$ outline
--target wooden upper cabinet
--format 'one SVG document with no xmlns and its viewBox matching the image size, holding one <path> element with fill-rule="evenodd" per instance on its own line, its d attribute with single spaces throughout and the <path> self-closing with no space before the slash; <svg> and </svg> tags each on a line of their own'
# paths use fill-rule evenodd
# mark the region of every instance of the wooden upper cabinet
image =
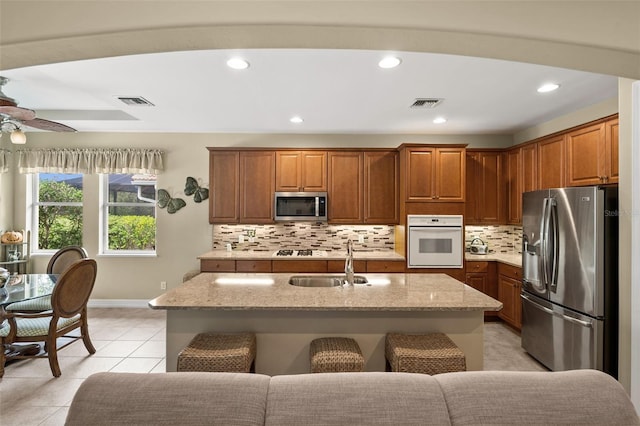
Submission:
<svg viewBox="0 0 640 426">
<path fill-rule="evenodd" d="M 406 172 L 406 194 L 405 201 L 450 202 L 464 202 L 465 170 L 465 148 L 453 147 L 449 148 L 421 147 L 410 147 L 405 150 L 407 168 Z"/>
<path fill-rule="evenodd" d="M 608 167 L 606 175 L 608 179 L 605 183 L 619 183 L 619 157 L 618 153 L 619 147 L 619 122 L 617 117 L 615 119 L 607 121 L 605 124 L 605 153 L 606 159 L 605 163 Z"/>
<path fill-rule="evenodd" d="M 567 155 L 567 186 L 573 186 L 596 185 L 606 183 L 607 173 L 605 146 L 606 135 L 605 134 L 605 124 L 601 123 L 581 128 L 570 132 L 565 135 L 565 144 Z"/>
<path fill-rule="evenodd" d="M 538 149 L 538 168 L 539 172 L 538 181 L 538 189 L 560 188 L 565 186 L 565 174 L 566 162 L 565 160 L 564 135 L 558 135 L 542 140 L 537 143 Z"/>
<path fill-rule="evenodd" d="M 332 223 L 363 223 L 364 219 L 364 213 L 363 204 L 364 200 L 363 193 L 364 189 L 363 180 L 364 175 L 363 171 L 364 167 L 363 152 L 339 151 L 329 151 L 328 156 L 328 221 Z"/>
<path fill-rule="evenodd" d="M 502 153 L 498 151 L 466 151 L 466 185 L 465 220 L 466 224 L 497 224 L 504 223 L 505 199 Z"/>
<path fill-rule="evenodd" d="M 364 153 L 364 223 L 371 224 L 394 224 L 399 223 L 399 185 L 398 181 L 399 175 L 399 158 L 398 151 L 368 151 Z"/>
<path fill-rule="evenodd" d="M 415 148 L 406 150 L 407 160 L 407 168 L 405 172 L 407 176 L 406 201 L 431 201 L 435 196 L 435 186 L 434 182 L 435 174 L 435 148 Z"/>
<path fill-rule="evenodd" d="M 476 152 L 466 151 L 465 176 L 466 181 L 465 186 L 466 191 L 465 198 L 465 225 L 472 225 L 480 223 L 480 201 L 482 197 L 480 185 L 478 185 L 477 178 L 482 172 L 480 162 L 480 152 Z"/>
<path fill-rule="evenodd" d="M 273 200 L 275 184 L 275 155 L 273 151 L 240 151 L 240 223 L 273 223 Z"/>
<path fill-rule="evenodd" d="M 291 192 L 303 191 L 312 192 L 322 192 L 327 191 L 327 153 L 324 151 L 276 151 L 276 191 Z"/>
<path fill-rule="evenodd" d="M 522 195 L 520 171 L 521 167 L 521 153 L 519 148 L 509 150 L 505 154 L 505 166 L 506 188 L 508 201 L 507 206 L 507 222 L 511 224 L 519 224 L 521 221 L 521 213 Z"/>
<path fill-rule="evenodd" d="M 538 177 L 539 173 L 538 166 L 538 145 L 534 143 L 521 147 L 521 159 L 522 171 L 521 176 L 522 180 L 522 184 L 521 188 L 523 193 L 525 192 L 534 191 L 539 189 Z"/>
<path fill-rule="evenodd" d="M 236 151 L 210 151 L 209 180 L 210 189 L 209 204 L 209 223 L 237 223 L 240 217 L 239 210 L 239 153 Z"/>
</svg>

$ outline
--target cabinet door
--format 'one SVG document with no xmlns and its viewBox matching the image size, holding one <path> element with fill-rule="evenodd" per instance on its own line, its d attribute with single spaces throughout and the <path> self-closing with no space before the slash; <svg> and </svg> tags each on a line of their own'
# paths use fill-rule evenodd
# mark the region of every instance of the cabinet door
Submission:
<svg viewBox="0 0 640 426">
<path fill-rule="evenodd" d="M 477 183 L 480 188 L 480 196 L 478 202 L 478 214 L 480 223 L 485 224 L 500 224 L 504 219 L 504 190 L 502 187 L 502 155 L 498 152 L 482 152 L 480 155 L 480 168 Z"/>
<path fill-rule="evenodd" d="M 209 223 L 237 223 L 239 219 L 239 154 L 237 151 L 211 151 L 210 156 L 209 179 L 210 190 L 209 203 Z"/>
<path fill-rule="evenodd" d="M 619 138 L 619 123 L 617 117 L 616 119 L 605 122 L 606 139 L 605 150 L 606 159 L 604 163 L 608 166 L 606 183 L 618 183 L 619 179 L 619 158 L 618 154 Z"/>
<path fill-rule="evenodd" d="M 352 224 L 363 223 L 364 216 L 363 211 L 363 156 L 362 152 L 335 151 L 328 153 L 329 171 L 328 207 L 328 220 L 332 223 L 347 223 Z"/>
<path fill-rule="evenodd" d="M 605 173 L 605 125 L 602 123 L 575 130 L 566 134 L 567 168 L 567 186 L 576 186 L 595 185 L 604 183 Z"/>
<path fill-rule="evenodd" d="M 276 180 L 275 191 L 292 192 L 296 192 L 301 190 L 301 151 L 276 151 Z"/>
<path fill-rule="evenodd" d="M 316 192 L 327 191 L 327 156 L 325 151 L 276 151 L 276 191 L 293 192 L 301 191 Z"/>
<path fill-rule="evenodd" d="M 435 197 L 437 201 L 450 202 L 464 202 L 465 190 L 464 192 L 465 176 L 465 152 L 464 148 L 438 148 L 436 154 L 435 182 L 436 186 L 436 192 Z"/>
<path fill-rule="evenodd" d="M 301 154 L 301 186 L 303 191 L 318 192 L 327 191 L 327 153 L 323 151 L 303 151 Z"/>
<path fill-rule="evenodd" d="M 435 187 L 434 183 L 435 169 L 435 148 L 421 148 L 419 149 L 409 149 L 406 154 L 407 169 L 405 172 L 407 177 L 406 186 L 406 201 L 431 201 L 435 195 Z"/>
<path fill-rule="evenodd" d="M 534 191 L 538 189 L 538 144 L 530 144 L 521 148 L 521 157 L 522 171 L 521 175 L 522 179 L 522 192 Z"/>
<path fill-rule="evenodd" d="M 465 188 L 465 225 L 473 225 L 481 223 L 480 214 L 482 194 L 482 186 L 478 180 L 478 177 L 482 175 L 480 160 L 481 152 L 474 152 L 466 151 L 465 176 L 466 181 Z"/>
<path fill-rule="evenodd" d="M 560 135 L 538 142 L 538 171 L 540 169 L 538 189 L 560 188 L 565 186 L 565 159 L 564 136 Z"/>
<path fill-rule="evenodd" d="M 242 151 L 240 154 L 240 193 L 241 197 L 240 208 L 240 223 L 273 223 L 273 203 L 275 176 L 275 156 L 273 151 Z"/>
<path fill-rule="evenodd" d="M 505 168 L 506 184 L 508 201 L 507 206 L 507 222 L 511 224 L 519 224 L 521 221 L 521 206 L 522 194 L 520 176 L 520 149 L 512 149 L 506 153 Z"/>
<path fill-rule="evenodd" d="M 465 279 L 466 284 L 481 292 L 485 293 L 485 288 L 486 284 L 487 274 L 481 273 L 467 273 L 466 276 L 466 281 Z"/>
<path fill-rule="evenodd" d="M 364 222 L 368 224 L 397 224 L 399 221 L 399 207 L 398 182 L 399 164 L 397 151 L 388 152 L 384 151 L 364 152 Z"/>
<path fill-rule="evenodd" d="M 514 295 L 517 295 L 519 300 L 519 294 L 517 294 L 518 282 L 513 279 L 500 274 L 498 277 L 498 300 L 503 303 L 503 307 L 501 311 L 499 311 L 499 317 L 508 323 L 513 326 L 517 326 L 516 313 L 516 306 L 514 301 L 515 299 Z"/>
</svg>

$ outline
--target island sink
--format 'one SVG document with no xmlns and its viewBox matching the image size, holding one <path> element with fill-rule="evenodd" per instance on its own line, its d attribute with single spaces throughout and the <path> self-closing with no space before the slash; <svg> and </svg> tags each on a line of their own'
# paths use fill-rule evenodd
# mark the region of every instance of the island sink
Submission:
<svg viewBox="0 0 640 426">
<path fill-rule="evenodd" d="M 345 282 L 345 277 L 341 275 L 313 276 L 305 276 L 299 275 L 299 276 L 291 276 L 288 282 L 290 285 L 304 287 L 335 287 L 343 285 Z M 354 284 L 367 284 L 367 279 L 363 276 L 354 276 Z"/>
</svg>

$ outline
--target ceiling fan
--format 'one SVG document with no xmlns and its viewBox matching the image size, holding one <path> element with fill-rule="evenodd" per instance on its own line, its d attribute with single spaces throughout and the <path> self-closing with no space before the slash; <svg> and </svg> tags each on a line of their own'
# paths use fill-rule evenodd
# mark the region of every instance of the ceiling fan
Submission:
<svg viewBox="0 0 640 426">
<path fill-rule="evenodd" d="M 50 121 L 45 119 L 37 118 L 35 111 L 25 108 L 19 107 L 16 101 L 6 95 L 2 91 L 2 87 L 9 82 L 8 78 L 0 76 L 0 131 L 10 133 L 12 143 L 17 144 L 22 144 L 26 143 L 26 137 L 21 129 L 21 125 L 43 130 L 61 132 L 75 132 L 76 129 L 57 122 Z"/>
</svg>

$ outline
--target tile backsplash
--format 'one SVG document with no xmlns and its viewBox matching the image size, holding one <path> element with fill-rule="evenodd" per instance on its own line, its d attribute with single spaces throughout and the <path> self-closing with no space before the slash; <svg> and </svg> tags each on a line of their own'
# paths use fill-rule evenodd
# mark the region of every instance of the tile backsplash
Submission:
<svg viewBox="0 0 640 426">
<path fill-rule="evenodd" d="M 325 223 L 299 222 L 286 222 L 282 223 L 263 225 L 236 225 L 222 224 L 213 226 L 213 234 L 212 249 L 217 250 L 225 250 L 226 244 L 231 243 L 234 250 L 244 250 L 275 251 L 281 249 L 308 249 L 331 251 L 340 251 L 345 250 L 347 239 L 351 238 L 357 250 L 383 251 L 394 251 L 394 226 L 380 225 L 329 225 Z M 465 226 L 465 248 L 469 245 L 474 238 L 480 238 L 489 245 L 490 252 L 505 253 L 521 253 L 522 237 L 522 227 L 506 225 L 498 226 Z M 360 235 L 364 238 L 364 243 L 358 243 Z M 243 235 L 244 242 L 239 242 L 239 235 Z"/>
<path fill-rule="evenodd" d="M 346 249 L 346 242 L 349 238 L 353 241 L 355 250 L 388 251 L 394 251 L 394 226 L 380 225 L 329 225 L 325 223 L 301 222 L 286 222 L 282 223 L 263 225 L 234 225 L 222 224 L 213 226 L 213 242 L 212 246 L 213 250 L 224 249 L 227 243 L 231 243 L 234 250 L 254 250 L 275 251 L 281 249 L 309 249 L 330 251 Z M 239 235 L 244 235 L 244 242 L 239 242 Z M 364 243 L 359 243 L 359 236 L 364 237 Z M 250 242 L 250 234 L 256 233 Z"/>
<path fill-rule="evenodd" d="M 516 253 L 521 254 L 522 250 L 522 226 L 503 225 L 491 226 L 465 226 L 465 247 L 468 247 L 474 238 L 479 238 L 488 244 L 490 252 L 503 253 Z"/>
</svg>

